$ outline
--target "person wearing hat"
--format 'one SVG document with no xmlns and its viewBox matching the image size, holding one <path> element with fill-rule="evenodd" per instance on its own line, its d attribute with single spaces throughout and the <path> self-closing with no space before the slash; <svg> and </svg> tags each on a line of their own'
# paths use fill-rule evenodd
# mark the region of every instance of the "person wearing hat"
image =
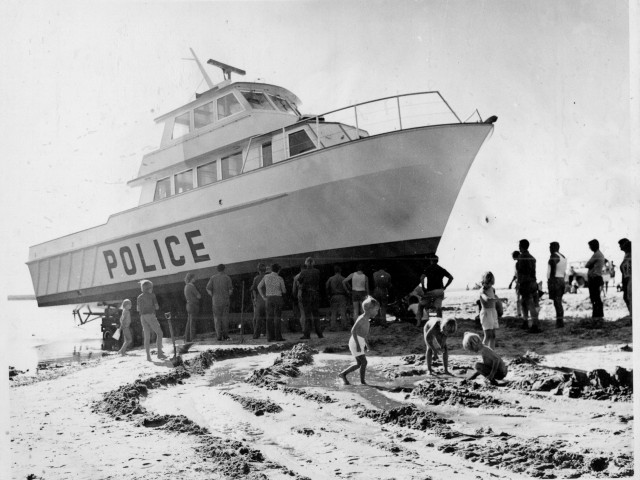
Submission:
<svg viewBox="0 0 640 480">
<path fill-rule="evenodd" d="M 567 265 L 567 258 L 559 252 L 559 243 L 554 241 L 550 243 L 549 248 L 551 254 L 548 263 L 547 274 L 549 298 L 553 301 L 556 314 L 556 327 L 560 328 L 564 327 L 564 311 L 562 302 L 562 298 L 565 290 L 565 277 Z"/>
</svg>

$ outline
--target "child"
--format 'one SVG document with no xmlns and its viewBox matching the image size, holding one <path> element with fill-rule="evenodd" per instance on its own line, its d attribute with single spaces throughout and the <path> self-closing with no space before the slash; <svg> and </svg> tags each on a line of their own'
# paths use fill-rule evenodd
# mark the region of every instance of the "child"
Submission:
<svg viewBox="0 0 640 480">
<path fill-rule="evenodd" d="M 472 380 L 482 373 L 493 385 L 500 385 L 495 381 L 504 379 L 507 373 L 507 367 L 501 357 L 488 347 L 484 345 L 477 334 L 469 332 L 465 332 L 463 340 L 463 349 L 477 353 L 482 355 L 483 363 L 475 363 L 475 371 L 465 380 Z"/>
<path fill-rule="evenodd" d="M 166 358 L 162 350 L 162 330 L 154 312 L 160 308 L 155 295 L 152 293 L 153 285 L 151 281 L 147 280 L 140 281 L 142 293 L 137 297 L 137 309 L 140 314 L 141 323 L 143 328 L 144 340 L 144 345 L 147 357 L 147 361 L 151 361 L 150 350 L 150 341 L 151 329 L 156 333 L 157 356 L 160 360 Z"/>
<path fill-rule="evenodd" d="M 493 286 L 495 282 L 495 277 L 490 271 L 484 273 L 481 281 L 482 285 L 482 291 L 480 295 L 481 310 L 479 315 L 484 334 L 483 344 L 495 350 L 495 330 L 499 328 L 498 321 L 498 312 L 496 307 L 497 299 Z"/>
<path fill-rule="evenodd" d="M 448 350 L 446 341 L 448 336 L 453 334 L 457 329 L 457 322 L 453 319 L 432 318 L 428 321 L 424 328 L 424 339 L 426 346 L 426 358 L 428 371 L 430 375 L 434 375 L 432 368 L 432 361 L 442 349 L 443 352 L 443 365 L 445 374 L 452 375 L 448 370 Z"/>
<path fill-rule="evenodd" d="M 117 352 L 121 355 L 127 355 L 126 352 L 127 348 L 133 344 L 132 334 L 130 329 L 131 319 L 131 315 L 130 311 L 132 304 L 129 299 L 125 299 L 122 304 L 121 308 L 122 312 L 120 320 L 120 325 L 121 333 L 124 339 L 121 349 Z"/>
<path fill-rule="evenodd" d="M 370 327 L 369 321 L 377 316 L 379 309 L 379 302 L 369 295 L 362 303 L 363 312 L 357 319 L 352 328 L 349 343 L 349 348 L 357 363 L 342 371 L 339 375 L 345 385 L 350 385 L 346 375 L 360 368 L 360 379 L 362 385 L 366 385 L 365 376 L 367 362 L 365 354 L 365 348 L 371 350 L 366 339 L 369 333 Z"/>
</svg>

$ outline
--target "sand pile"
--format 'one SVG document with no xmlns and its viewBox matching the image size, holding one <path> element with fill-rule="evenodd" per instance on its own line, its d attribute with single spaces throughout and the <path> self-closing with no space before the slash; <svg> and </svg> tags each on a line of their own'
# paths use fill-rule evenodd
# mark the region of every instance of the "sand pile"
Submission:
<svg viewBox="0 0 640 480">
<path fill-rule="evenodd" d="M 224 393 L 229 396 L 242 405 L 244 409 L 248 410 L 258 416 L 264 415 L 266 413 L 280 413 L 283 408 L 271 401 L 257 399 L 245 396 L 238 395 L 227 392 Z"/>
<path fill-rule="evenodd" d="M 590 455 L 590 451 L 572 452 L 567 450 L 567 442 L 559 440 L 548 444 L 533 440 L 524 443 L 505 433 L 487 436 L 478 441 L 467 442 L 457 441 L 441 445 L 437 448 L 445 453 L 452 453 L 461 456 L 467 460 L 507 469 L 519 473 L 525 474 L 533 478 L 577 478 L 584 474 L 591 474 L 609 469 L 608 476 L 633 476 L 633 459 L 628 455 L 623 454 L 616 457 L 606 457 L 595 455 Z"/>
<path fill-rule="evenodd" d="M 589 372 L 574 370 L 563 373 L 540 371 L 532 372 L 522 379 L 509 383 L 511 388 L 527 391 L 549 392 L 554 395 L 562 395 L 572 398 L 583 398 L 599 400 L 620 401 L 633 401 L 633 372 L 622 367 L 617 367 L 613 375 L 603 369 L 596 369 Z"/>
<path fill-rule="evenodd" d="M 432 412 L 422 410 L 412 404 L 388 410 L 364 409 L 358 410 L 356 413 L 359 417 L 372 419 L 376 422 L 384 424 L 392 424 L 411 429 L 424 431 L 428 429 L 448 438 L 452 431 L 448 425 L 453 424 L 452 420 L 446 419 Z"/>
<path fill-rule="evenodd" d="M 428 379 L 413 389 L 411 396 L 424 401 L 431 405 L 438 405 L 442 404 L 451 405 L 458 405 L 473 408 L 493 408 L 497 407 L 510 406 L 509 403 L 490 396 L 473 391 L 482 388 L 474 382 L 469 382 L 468 386 L 460 384 L 447 384 Z"/>
</svg>

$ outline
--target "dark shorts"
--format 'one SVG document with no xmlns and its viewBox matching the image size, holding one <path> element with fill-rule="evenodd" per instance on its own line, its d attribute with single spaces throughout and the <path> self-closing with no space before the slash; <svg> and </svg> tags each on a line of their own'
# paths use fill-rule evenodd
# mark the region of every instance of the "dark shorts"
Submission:
<svg viewBox="0 0 640 480">
<path fill-rule="evenodd" d="M 564 293 L 565 289 L 565 283 L 563 278 L 557 277 L 551 277 L 548 281 L 549 298 L 553 299 L 554 298 L 562 297 Z"/>
<path fill-rule="evenodd" d="M 362 302 L 366 299 L 367 295 L 366 291 L 357 291 L 353 290 L 351 295 L 352 301 L 353 302 L 357 302 L 361 303 Z"/>
</svg>

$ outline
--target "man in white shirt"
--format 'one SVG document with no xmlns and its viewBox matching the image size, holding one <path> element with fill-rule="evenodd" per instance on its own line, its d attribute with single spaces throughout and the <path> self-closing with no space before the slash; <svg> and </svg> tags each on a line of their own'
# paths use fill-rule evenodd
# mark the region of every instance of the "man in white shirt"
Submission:
<svg viewBox="0 0 640 480">
<path fill-rule="evenodd" d="M 565 290 L 565 277 L 567 265 L 567 258 L 559 252 L 559 243 L 554 241 L 550 243 L 549 248 L 551 256 L 548 262 L 548 267 L 547 274 L 549 298 L 553 301 L 556 314 L 556 328 L 560 328 L 564 327 L 563 316 L 564 318 L 564 311 L 562 301 L 562 297 Z"/>
</svg>

